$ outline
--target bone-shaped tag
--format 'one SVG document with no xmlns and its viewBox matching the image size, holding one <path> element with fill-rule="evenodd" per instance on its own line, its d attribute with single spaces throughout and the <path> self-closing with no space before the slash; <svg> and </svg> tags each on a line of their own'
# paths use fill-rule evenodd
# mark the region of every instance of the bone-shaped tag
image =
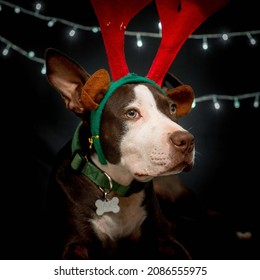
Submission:
<svg viewBox="0 0 260 280">
<path fill-rule="evenodd" d="M 97 207 L 96 211 L 97 215 L 102 215 L 107 212 L 119 213 L 118 212 L 120 211 L 120 207 L 118 206 L 119 200 L 117 197 L 114 197 L 110 200 L 102 200 L 98 199 L 95 203 L 96 207 Z"/>
</svg>

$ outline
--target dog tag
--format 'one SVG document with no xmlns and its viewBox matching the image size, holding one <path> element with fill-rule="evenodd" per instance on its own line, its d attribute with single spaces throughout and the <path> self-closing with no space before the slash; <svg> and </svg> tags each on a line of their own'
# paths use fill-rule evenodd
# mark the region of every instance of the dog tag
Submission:
<svg viewBox="0 0 260 280">
<path fill-rule="evenodd" d="M 96 212 L 97 215 L 102 215 L 107 212 L 109 212 L 118 213 L 120 210 L 120 208 L 118 204 L 119 203 L 119 199 L 116 197 L 114 197 L 110 200 L 107 199 L 103 200 L 98 199 L 95 203 L 96 207 L 97 207 Z"/>
</svg>

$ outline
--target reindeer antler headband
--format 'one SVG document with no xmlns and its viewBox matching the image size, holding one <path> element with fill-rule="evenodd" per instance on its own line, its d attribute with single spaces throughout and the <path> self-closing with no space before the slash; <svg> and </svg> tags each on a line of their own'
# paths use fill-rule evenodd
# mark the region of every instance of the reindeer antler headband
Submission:
<svg viewBox="0 0 260 280">
<path fill-rule="evenodd" d="M 194 30 L 206 19 L 212 14 L 224 6 L 229 1 L 225 0 L 155 0 L 162 27 L 162 39 L 157 54 L 149 71 L 147 77 L 153 80 L 159 85 L 161 85 L 165 74 L 168 70 L 182 45 Z M 129 1 L 123 0 L 90 0 L 97 16 L 100 26 L 106 50 L 110 68 L 113 80 L 117 80 L 129 73 L 124 54 L 124 33 L 130 20 L 140 11 L 153 0 L 133 0 Z"/>
<path fill-rule="evenodd" d="M 156 84 L 160 88 L 162 84 L 164 77 L 170 67 L 182 45 L 194 30 L 205 20 L 211 15 L 223 7 L 230 0 L 155 0 L 159 16 L 162 26 L 162 39 L 158 51 L 154 60 L 146 77 L 130 74 L 128 68 L 125 58 L 124 51 L 124 41 L 125 31 L 131 19 L 153 0 L 133 0 L 129 1 L 123 0 L 91 0 L 92 5 L 98 19 L 107 55 L 113 82 L 98 107 L 91 111 L 91 128 L 93 137 L 99 134 L 100 121 L 103 108 L 106 102 L 116 88 L 120 85 L 128 83 L 146 82 Z M 93 138 L 95 148 L 101 162 L 105 165 L 106 161 L 101 148 L 99 138 Z"/>
</svg>

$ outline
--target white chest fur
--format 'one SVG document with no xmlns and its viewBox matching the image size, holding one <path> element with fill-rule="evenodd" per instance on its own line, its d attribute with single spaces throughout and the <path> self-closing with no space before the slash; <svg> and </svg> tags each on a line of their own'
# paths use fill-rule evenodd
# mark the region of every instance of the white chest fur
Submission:
<svg viewBox="0 0 260 280">
<path fill-rule="evenodd" d="M 119 213 L 112 213 L 114 212 L 105 213 L 101 216 L 95 218 L 91 221 L 97 234 L 101 240 L 105 240 L 109 239 L 114 241 L 120 238 L 129 237 L 135 239 L 139 237 L 140 233 L 140 227 L 146 217 L 146 212 L 142 204 L 144 196 L 144 191 L 136 193 L 128 197 L 120 197 L 119 205 L 120 209 Z"/>
</svg>

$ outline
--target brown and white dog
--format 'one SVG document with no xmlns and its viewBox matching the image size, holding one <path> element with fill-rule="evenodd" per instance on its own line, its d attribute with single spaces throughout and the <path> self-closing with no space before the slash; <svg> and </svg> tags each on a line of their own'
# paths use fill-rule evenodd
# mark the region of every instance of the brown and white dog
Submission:
<svg viewBox="0 0 260 280">
<path fill-rule="evenodd" d="M 85 70 L 71 59 L 55 49 L 48 49 L 45 55 L 48 81 L 62 96 L 68 109 L 80 117 L 81 123 L 74 136 L 74 140 L 70 142 L 60 151 L 53 171 L 48 194 L 47 213 L 47 244 L 48 258 L 59 259 L 189 259 L 190 255 L 184 247 L 175 239 L 172 225 L 165 217 L 161 211 L 153 184 L 156 179 L 156 189 L 163 190 L 163 178 L 191 169 L 194 163 L 195 146 L 193 135 L 178 124 L 177 119 L 189 112 L 194 97 L 192 89 L 185 85 L 180 85 L 167 91 L 165 95 L 153 84 L 145 83 L 126 83 L 116 89 L 104 106 L 100 123 L 100 133 L 99 138 L 107 164 L 101 163 L 95 149 L 92 144 L 93 140 L 90 129 L 90 111 L 87 103 L 99 102 L 103 98 L 87 100 L 83 95 L 86 82 L 91 90 L 104 82 L 103 74 L 90 76 Z M 108 181 L 107 187 L 101 187 L 98 182 Z M 106 76 L 105 82 L 110 86 Z"/>
</svg>

